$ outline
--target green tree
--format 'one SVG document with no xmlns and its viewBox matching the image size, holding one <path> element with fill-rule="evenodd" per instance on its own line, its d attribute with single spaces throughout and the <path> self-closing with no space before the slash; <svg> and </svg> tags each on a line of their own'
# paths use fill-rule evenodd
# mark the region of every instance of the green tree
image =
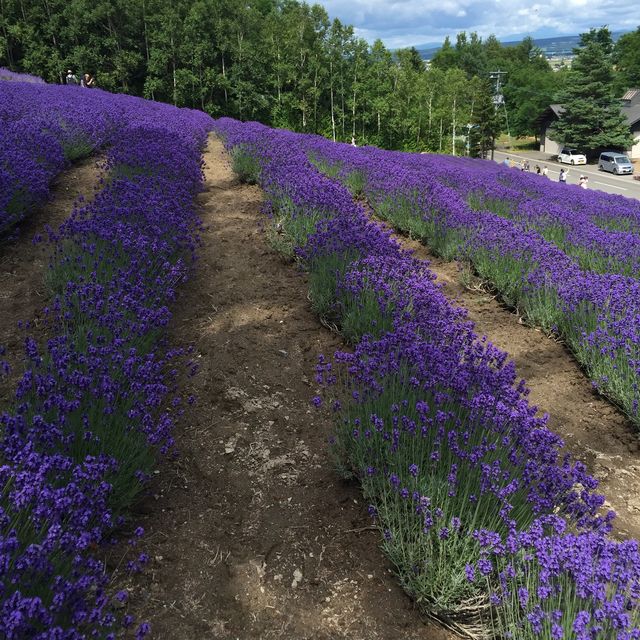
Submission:
<svg viewBox="0 0 640 640">
<path fill-rule="evenodd" d="M 456 67 L 458 64 L 458 52 L 451 44 L 449 36 L 446 36 L 442 46 L 436 53 L 431 60 L 431 64 L 433 68 L 445 70 Z"/>
<path fill-rule="evenodd" d="M 610 53 L 612 49 L 610 32 L 604 27 L 597 32 L 593 30 L 581 36 L 582 46 L 576 50 L 576 56 L 568 76 L 566 89 L 557 97 L 563 105 L 564 111 L 553 127 L 555 138 L 561 143 L 579 148 L 590 155 L 595 155 L 601 150 L 608 148 L 626 149 L 632 142 L 632 137 L 614 94 L 613 79 L 613 71 Z"/>
<path fill-rule="evenodd" d="M 363 90 L 366 100 L 365 106 L 367 119 L 365 135 L 361 141 L 362 143 L 369 142 L 383 147 L 385 138 L 388 134 L 389 122 L 393 99 L 392 88 L 393 77 L 392 72 L 392 56 L 380 39 L 374 42 L 369 55 L 368 62 L 364 70 L 365 74 L 363 80 L 364 85 Z"/>
<path fill-rule="evenodd" d="M 617 72 L 615 83 L 617 95 L 622 95 L 627 89 L 636 88 L 640 88 L 640 26 L 636 31 L 622 35 L 616 43 L 613 54 L 613 59 Z"/>
<path fill-rule="evenodd" d="M 479 157 L 484 158 L 493 151 L 495 139 L 500 132 L 502 123 L 500 118 L 496 111 L 493 101 L 493 89 L 489 81 L 481 81 L 475 100 L 475 106 L 468 133 L 469 138 L 468 142 L 470 154 L 475 157 Z"/>
</svg>

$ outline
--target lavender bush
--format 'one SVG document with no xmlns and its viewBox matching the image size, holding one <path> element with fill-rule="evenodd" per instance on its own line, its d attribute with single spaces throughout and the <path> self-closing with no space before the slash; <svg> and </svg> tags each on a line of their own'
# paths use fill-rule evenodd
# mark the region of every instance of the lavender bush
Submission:
<svg viewBox="0 0 640 640">
<path fill-rule="evenodd" d="M 172 372 L 178 352 L 165 343 L 164 335 L 177 285 L 186 279 L 195 257 L 199 224 L 192 201 L 202 182 L 201 151 L 211 121 L 207 115 L 126 97 L 110 96 L 107 109 L 96 106 L 96 93 L 71 90 L 50 93 L 49 88 L 8 83 L 10 100 L 3 100 L 3 122 L 21 122 L 35 90 L 45 92 L 38 105 L 54 99 L 59 113 L 86 114 L 87 136 L 94 130 L 98 140 L 107 129 L 114 130 L 107 153 L 105 186 L 90 205 L 78 208 L 50 241 L 54 249 L 48 280 L 52 293 L 51 304 L 43 311 L 48 323 L 46 346 L 27 336 L 24 370 L 16 388 L 14 404 L 0 413 L 0 637 L 50 639 L 115 638 L 118 623 L 131 624 L 129 615 L 117 621 L 107 589 L 109 575 L 94 551 L 111 540 L 115 528 L 123 527 L 126 510 L 143 486 L 158 456 L 173 449 L 172 424 L 181 411 Z M 31 140 L 50 141 L 58 155 L 61 141 L 55 136 Z M 142 553 L 132 568 L 147 561 Z M 89 126 L 89 115 L 95 106 L 94 124 Z M 38 151 L 50 159 L 48 147 Z M 147 624 L 140 627 L 138 637 L 145 633 Z M 125 601 L 125 592 L 115 596 Z"/>
<path fill-rule="evenodd" d="M 120 134 L 122 124 L 136 117 L 134 103 L 124 98 L 98 90 L 85 92 L 78 87 L 50 85 L 17 81 L 2 82 L 0 97 L 0 236 L 27 215 L 34 208 L 48 199 L 51 180 L 71 162 L 89 155 L 98 148 L 114 143 Z"/>
<path fill-rule="evenodd" d="M 42 78 L 33 75 L 22 73 L 17 73 L 3 67 L 0 67 L 0 81 L 6 81 L 25 82 L 43 84 L 46 82 Z"/>
<path fill-rule="evenodd" d="M 388 152 L 373 148 L 355 149 L 349 145 L 335 145 L 318 137 L 305 137 L 300 143 L 317 163 L 340 168 L 335 175 L 346 185 L 354 175 L 367 177 L 364 190 L 376 213 L 396 227 L 421 239 L 446 259 L 458 258 L 469 261 L 479 274 L 497 289 L 507 303 L 515 307 L 532 323 L 562 336 L 592 379 L 594 386 L 620 406 L 636 424 L 640 423 L 638 379 L 640 356 L 637 337 L 640 333 L 640 309 L 637 303 L 640 206 L 637 200 L 572 187 L 567 190 L 541 177 L 514 171 L 493 163 L 467 159 Z"/>
<path fill-rule="evenodd" d="M 464 311 L 446 301 L 425 262 L 417 261 L 367 216 L 340 182 L 322 175 L 309 159 L 332 166 L 334 177 L 359 171 L 369 177 L 364 190 L 374 203 L 387 200 L 386 193 L 371 190 L 369 149 L 357 165 L 355 151 L 308 136 L 222 119 L 214 125 L 230 147 L 250 148 L 260 168 L 260 180 L 268 196 L 267 213 L 291 240 L 297 258 L 309 272 L 310 296 L 318 312 L 341 329 L 354 345 L 354 351 L 335 354 L 334 361 L 320 360 L 317 377 L 336 413 L 337 427 L 333 449 L 342 474 L 358 477 L 382 534 L 383 546 L 394 563 L 404 586 L 428 612 L 479 638 L 505 632 L 514 637 L 579 638 L 577 629 L 588 628 L 592 638 L 638 637 L 638 621 L 633 615 L 620 619 L 620 608 L 598 606 L 602 600 L 576 599 L 580 584 L 578 570 L 546 574 L 546 564 L 569 559 L 574 539 L 599 541 L 600 547 L 616 547 L 607 537 L 613 515 L 602 513 L 603 498 L 595 493 L 597 483 L 580 464 L 564 453 L 562 440 L 547 429 L 546 422 L 526 400 L 527 390 L 504 353 L 476 334 Z M 405 203 L 418 199 L 431 213 L 432 229 L 442 228 L 435 212 L 447 193 L 423 193 L 410 174 L 388 162 L 385 167 L 395 195 L 406 187 Z M 626 563 L 629 579 L 620 581 L 614 573 L 602 572 L 597 580 L 607 599 L 616 599 L 632 610 L 638 607 L 638 593 L 627 585 L 637 584 L 640 564 Z M 506 596 L 503 564 L 518 566 L 514 576 L 528 575 L 531 584 L 546 585 L 554 597 L 544 605 L 545 589 L 528 600 L 518 586 Z M 533 534 L 551 549 L 549 559 L 534 558 L 525 546 Z M 470 247 L 475 235 L 460 223 L 454 227 L 461 247 Z M 532 627 L 529 621 L 548 605 L 554 607 L 547 623 Z M 596 567 L 600 561 L 595 545 L 586 545 L 586 560 Z M 601 626 L 582 625 L 586 613 Z M 355 192 L 362 190 L 360 178 L 349 181 Z M 567 635 L 559 635 L 555 624 L 560 618 Z M 468 223 L 476 213 L 468 206 Z M 570 586 L 560 590 L 560 580 Z M 528 270 L 537 268 L 534 258 Z"/>
</svg>

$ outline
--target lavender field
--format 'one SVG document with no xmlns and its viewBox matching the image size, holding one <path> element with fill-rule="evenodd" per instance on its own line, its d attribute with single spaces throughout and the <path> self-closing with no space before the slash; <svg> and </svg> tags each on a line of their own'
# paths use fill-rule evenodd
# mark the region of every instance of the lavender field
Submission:
<svg viewBox="0 0 640 640">
<path fill-rule="evenodd" d="M 195 196 L 204 191 L 203 154 L 211 130 L 225 143 L 236 174 L 263 192 L 264 238 L 275 250 L 306 272 L 311 306 L 324 325 L 340 333 L 344 348 L 318 356 L 313 385 L 322 390 L 310 403 L 334 416 L 329 448 L 341 478 L 358 481 L 373 525 L 401 584 L 425 614 L 465 637 L 571 640 L 640 638 L 640 551 L 637 540 L 613 536 L 614 517 L 587 466 L 569 454 L 533 403 L 508 354 L 477 333 L 465 310 L 447 299 L 428 264 L 406 249 L 386 224 L 418 238 L 440 255 L 465 262 L 530 323 L 562 337 L 598 388 L 639 424 L 637 286 L 640 267 L 640 205 L 625 199 L 561 186 L 486 162 L 357 148 L 289 132 L 95 90 L 51 86 L 0 70 L 0 258 L 6 242 L 46 244 L 49 257 L 42 308 L 20 322 L 25 347 L 18 368 L 5 362 L 0 344 L 0 373 L 12 388 L 11 402 L 0 410 L 0 636 L 12 639 L 142 638 L 151 631 L 155 619 L 133 618 L 128 591 L 112 583 L 109 549 L 127 546 L 130 575 L 154 561 L 158 573 L 166 559 L 146 553 L 145 531 L 130 513 L 148 492 L 162 459 L 176 460 L 176 426 L 193 420 L 184 381 L 196 375 L 195 353 L 170 338 L 180 294 L 197 275 L 202 288 L 203 225 Z M 220 382 L 239 366 L 230 355 L 224 375 L 216 371 L 225 355 L 201 351 L 199 364 L 216 382 L 202 394 L 219 394 L 234 434 L 195 442 L 201 454 L 222 447 L 221 459 L 266 489 L 265 474 L 275 468 L 292 466 L 285 453 L 251 467 L 263 429 L 279 436 L 269 447 L 301 448 L 300 432 L 279 409 L 291 388 L 260 401 L 273 412 L 247 435 L 247 459 L 233 458 L 243 439 L 236 431 L 256 408 L 243 390 Z M 36 238 L 22 238 L 24 222 L 37 215 L 52 194 L 52 181 L 79 159 L 98 153 L 105 158 L 95 199 L 77 205 L 62 226 Z M 186 508 L 213 493 L 197 520 L 213 527 L 233 493 L 198 460 L 199 486 L 178 499 Z M 304 486 L 310 468 L 277 475 L 277 504 L 289 504 L 296 484 L 302 497 L 327 489 Z M 262 307 L 238 304 L 226 327 L 216 329 L 222 350 Z M 269 383 L 295 354 L 281 347 L 270 351 Z M 189 531 L 166 544 L 179 549 L 209 548 Z M 261 580 L 274 562 L 261 545 L 268 532 L 255 532 L 261 543 L 256 573 Z M 199 574 L 214 573 L 225 555 L 217 547 L 212 564 L 195 563 Z M 309 577 L 296 566 L 291 591 L 304 594 Z M 207 301 L 204 328 L 213 326 L 220 309 Z M 225 247 L 212 249 L 208 268 L 218 271 Z M 179 557 L 170 579 L 177 584 L 190 558 Z M 320 535 L 306 522 L 294 525 L 296 537 Z M 172 615 L 179 627 L 187 612 L 166 606 L 157 615 Z M 262 495 L 257 490 L 244 500 L 256 512 Z M 222 574 L 229 584 L 239 580 L 237 565 Z M 231 504 L 228 524 L 236 519 L 240 504 Z M 319 556 L 332 544 L 342 539 L 332 532 Z M 237 596 L 242 615 L 248 618 L 248 604 Z M 199 419 L 212 423 L 206 404 Z"/>
<path fill-rule="evenodd" d="M 439 255 L 468 261 L 482 278 L 495 288 L 505 302 L 515 307 L 530 323 L 562 337 L 591 378 L 595 387 L 617 404 L 639 425 L 638 357 L 639 311 L 637 302 L 640 202 L 623 197 L 573 188 L 568 189 L 537 176 L 512 171 L 502 166 L 470 160 L 388 153 L 373 149 L 354 150 L 338 148 L 316 139 L 309 143 L 308 151 L 354 190 L 365 193 L 376 214 L 397 228 L 421 239 Z"/>
<path fill-rule="evenodd" d="M 126 519 L 127 510 L 145 485 L 157 458 L 173 449 L 172 425 L 181 408 L 170 365 L 180 355 L 163 337 L 176 287 L 187 279 L 195 253 L 199 225 L 192 199 L 202 186 L 201 151 L 212 121 L 204 114 L 101 92 L 15 81 L 11 76 L 0 88 L 0 232 L 15 234 L 15 225 L 47 199 L 51 179 L 73 160 L 101 148 L 106 157 L 102 189 L 90 204 L 78 207 L 59 230 L 50 230 L 48 241 L 52 253 L 47 278 L 49 304 L 40 311 L 46 322 L 45 334 L 27 332 L 21 369 L 11 373 L 5 362 L 0 371 L 17 378 L 13 403 L 0 409 L 0 636 L 6 638 L 110 638 L 134 621 L 111 607 L 112 597 L 124 601 L 126 593 L 108 593 L 109 577 L 102 554 L 94 553 L 110 543 L 114 533 L 130 535 L 132 544 L 144 532 Z M 143 552 L 131 565 L 131 571 L 148 561 Z M 148 624 L 142 623 L 135 634 L 140 638 L 147 632 Z"/>
<path fill-rule="evenodd" d="M 313 402 L 331 404 L 336 415 L 335 459 L 345 475 L 357 477 L 382 535 L 382 545 L 395 566 L 404 587 L 426 611 L 472 637 L 557 638 L 639 638 L 638 598 L 639 561 L 637 541 L 616 542 L 609 534 L 614 513 L 605 513 L 595 479 L 563 450 L 563 444 L 528 403 L 526 384 L 518 379 L 507 355 L 476 335 L 464 311 L 445 299 L 426 264 L 409 255 L 385 229 L 373 221 L 357 199 L 365 197 L 379 216 L 420 237 L 443 255 L 466 259 L 510 301 L 536 322 L 565 336 L 599 385 L 637 417 L 637 368 L 634 306 L 636 279 L 623 271 L 615 240 L 621 233 L 632 246 L 637 211 L 629 201 L 603 196 L 600 204 L 586 211 L 578 189 L 564 192 L 534 176 L 520 176 L 489 163 L 392 153 L 333 144 L 322 139 L 223 119 L 214 126 L 230 148 L 238 174 L 259 182 L 267 194 L 273 246 L 296 258 L 308 272 L 310 297 L 318 314 L 341 331 L 354 348 L 319 361 L 316 378 L 327 390 Z"/>
</svg>

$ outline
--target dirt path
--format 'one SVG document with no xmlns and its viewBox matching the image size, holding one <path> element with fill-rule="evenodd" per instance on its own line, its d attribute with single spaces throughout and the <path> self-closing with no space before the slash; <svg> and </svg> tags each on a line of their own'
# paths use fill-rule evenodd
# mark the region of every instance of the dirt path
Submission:
<svg viewBox="0 0 640 640">
<path fill-rule="evenodd" d="M 451 638 L 445 631 L 424 624 L 400 588 L 377 546 L 378 533 L 370 528 L 370 520 L 357 488 L 340 482 L 328 454 L 327 440 L 331 433 L 330 417 L 312 408 L 310 401 L 315 394 L 314 369 L 319 353 L 331 354 L 341 344 L 338 337 L 325 330 L 311 313 L 304 276 L 268 249 L 261 231 L 261 190 L 237 183 L 220 142 L 212 136 L 205 156 L 207 187 L 202 199 L 205 230 L 198 269 L 181 294 L 172 325 L 171 343 L 193 344 L 201 372 L 187 384 L 199 400 L 187 413 L 176 436 L 181 457 L 161 467 L 153 491 L 133 520 L 146 528 L 145 549 L 151 557 L 150 568 L 125 584 L 132 592 L 130 612 L 152 624 L 152 637 L 159 640 L 250 639 L 384 639 Z"/>
<path fill-rule="evenodd" d="M 563 344 L 520 322 L 517 316 L 488 294 L 480 290 L 470 290 L 461 284 L 460 264 L 446 262 L 432 255 L 425 246 L 416 241 L 401 237 L 402 245 L 415 250 L 417 257 L 429 260 L 446 295 L 468 310 L 470 319 L 474 321 L 477 333 L 486 335 L 497 346 L 509 353 L 516 365 L 518 375 L 525 379 L 530 390 L 530 402 L 549 414 L 549 426 L 564 439 L 572 455 L 586 463 L 592 474 L 600 480 L 600 491 L 607 497 L 607 506 L 618 513 L 615 530 L 618 536 L 640 538 L 640 441 L 635 427 L 625 416 L 593 390 L 590 382 Z"/>
<path fill-rule="evenodd" d="M 24 332 L 16 328 L 19 322 L 31 322 L 36 328 L 40 325 L 42 309 L 46 304 L 46 293 L 44 283 L 44 274 L 48 265 L 50 246 L 46 242 L 34 244 L 33 239 L 37 236 L 46 237 L 46 226 L 56 229 L 69 216 L 78 197 L 83 196 L 86 202 L 94 196 L 99 185 L 101 156 L 83 160 L 61 173 L 52 183 L 50 200 L 32 214 L 19 225 L 19 232 L 14 240 L 0 240 L 0 345 L 6 348 L 6 355 L 1 357 L 11 364 L 15 374 L 19 373 L 19 363 L 23 357 Z M 0 406 L 6 406 L 15 375 L 8 380 L 0 380 Z"/>
</svg>

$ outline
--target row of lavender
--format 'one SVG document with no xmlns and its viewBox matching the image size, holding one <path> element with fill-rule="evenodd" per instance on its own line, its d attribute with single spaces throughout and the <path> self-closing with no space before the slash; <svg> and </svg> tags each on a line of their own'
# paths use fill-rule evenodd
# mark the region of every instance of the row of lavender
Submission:
<svg viewBox="0 0 640 640">
<path fill-rule="evenodd" d="M 322 175 L 308 159 L 308 146 L 314 138 L 221 118 L 215 124 L 240 168 L 258 180 L 267 194 L 275 245 L 292 251 L 309 271 L 310 297 L 317 312 L 338 326 L 355 347 L 352 353 L 337 353 L 332 361 L 320 361 L 317 380 L 324 384 L 338 420 L 333 449 L 340 469 L 358 478 L 383 535 L 383 546 L 397 568 L 402 584 L 426 610 L 476 637 L 498 635 L 521 638 L 639 638 L 640 557 L 637 542 L 616 543 L 607 537 L 612 516 L 599 514 L 604 500 L 593 492 L 597 484 L 582 466 L 563 454 L 561 440 L 549 431 L 526 399 L 527 390 L 504 353 L 475 335 L 464 311 L 455 307 L 443 296 L 427 266 L 404 251 L 390 235 L 371 221 L 343 185 Z"/>
<path fill-rule="evenodd" d="M 535 175 L 526 175 L 482 161 L 389 152 L 372 148 L 358 149 L 334 145 L 312 136 L 304 141 L 305 147 L 331 173 L 353 188 L 364 192 L 378 215 L 396 227 L 419 237 L 441 256 L 466 260 L 532 323 L 561 335 L 592 378 L 593 385 L 622 407 L 636 424 L 640 424 L 638 377 L 640 370 L 640 279 L 596 267 L 623 263 L 625 251 L 629 251 L 629 265 L 634 258 L 631 246 L 640 243 L 634 232 L 600 231 L 595 235 L 595 221 L 612 228 L 633 225 L 640 221 L 640 205 L 632 200 L 555 184 Z M 601 249 L 607 243 L 607 256 L 597 257 L 596 237 Z M 591 251 L 591 259 L 581 259 Z"/>
<path fill-rule="evenodd" d="M 99 90 L 87 92 L 75 87 L 67 87 L 34 82 L 14 74 L 19 81 L 5 81 L 0 84 L 0 236 L 31 212 L 33 208 L 48 199 L 51 180 L 68 164 L 111 142 L 119 135 L 121 123 L 127 119 L 127 110 L 119 97 Z"/>
<path fill-rule="evenodd" d="M 33 83 L 44 84 L 45 82 L 42 78 L 33 75 L 22 73 L 14 72 L 4 67 L 0 67 L 0 81 L 27 82 Z"/>
<path fill-rule="evenodd" d="M 119 624 L 132 624 L 129 615 L 118 618 L 107 589 L 109 579 L 105 563 L 96 556 L 97 549 L 111 541 L 114 532 L 134 529 L 124 521 L 127 508 L 142 489 L 158 455 L 172 450 L 172 423 L 181 409 L 173 380 L 179 352 L 165 343 L 164 335 L 177 285 L 186 279 L 195 254 L 199 224 L 192 201 L 202 182 L 201 153 L 211 121 L 207 115 L 126 97 L 112 97 L 111 102 L 123 116 L 113 122 L 118 129 L 107 152 L 105 186 L 92 203 L 77 210 L 51 239 L 53 254 L 47 278 L 52 293 L 50 305 L 45 309 L 47 345 L 27 337 L 24 370 L 17 384 L 14 405 L 0 412 L 0 637 L 11 639 L 54 639 L 115 638 Z M 94 96 L 70 89 L 58 96 L 60 106 L 66 101 L 68 112 L 91 112 Z M 11 87 L 16 106 L 22 87 Z M 131 566 L 146 562 L 143 553 Z M 137 630 L 140 637 L 147 631 L 146 623 Z M 25 101 L 34 94 L 25 88 Z M 124 591 L 114 598 L 126 600 Z M 136 529 L 132 541 L 143 532 Z"/>
</svg>

